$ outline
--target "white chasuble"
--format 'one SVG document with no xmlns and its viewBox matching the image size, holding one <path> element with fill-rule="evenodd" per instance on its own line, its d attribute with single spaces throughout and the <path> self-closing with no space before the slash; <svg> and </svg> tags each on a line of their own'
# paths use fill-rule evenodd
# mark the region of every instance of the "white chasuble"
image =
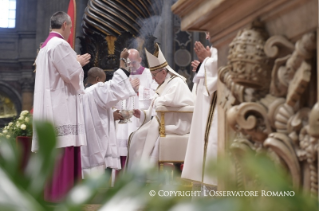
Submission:
<svg viewBox="0 0 319 211">
<path fill-rule="evenodd" d="M 54 36 L 39 52 L 36 61 L 36 72 L 34 94 L 34 102 L 33 106 L 34 110 L 33 116 L 34 120 L 47 120 L 52 122 L 56 128 L 57 136 L 57 143 L 56 147 L 61 148 L 61 147 L 78 146 L 86 145 L 83 115 L 82 96 L 78 94 L 84 93 L 83 80 L 83 71 L 81 65 L 76 59 L 76 53 L 65 40 Z M 35 131 L 34 133 L 32 143 L 32 151 L 38 151 L 38 141 Z"/>
<path fill-rule="evenodd" d="M 129 171 L 134 165 L 138 165 L 140 161 L 148 160 L 148 162 L 152 156 L 152 162 L 157 163 L 158 159 L 157 145 L 157 141 L 159 137 L 159 121 L 160 117 L 157 115 L 151 119 L 153 109 L 159 106 L 180 107 L 191 105 L 190 106 L 194 105 L 194 102 L 192 94 L 184 80 L 179 77 L 172 76 L 168 73 L 164 83 L 158 87 L 157 92 L 160 95 L 153 100 L 148 110 L 141 112 L 140 123 L 143 123 L 138 130 L 131 135 L 128 146 L 128 158 L 127 167 Z M 165 113 L 165 126 L 166 134 L 174 134 L 183 135 L 189 133 L 192 116 L 192 114 L 178 113 Z"/>
<path fill-rule="evenodd" d="M 87 146 L 82 146 L 81 150 L 82 170 L 82 175 L 85 176 L 95 171 L 99 171 L 99 173 L 103 173 L 106 168 L 121 169 L 120 161 L 120 157 L 117 144 L 115 125 L 112 107 L 116 105 L 119 101 L 135 95 L 135 93 L 126 74 L 119 68 L 114 74 L 112 80 L 103 83 L 100 82 L 87 88 L 83 97 L 83 103 L 86 135 L 87 139 Z"/>
<path fill-rule="evenodd" d="M 135 75 L 130 75 L 130 79 L 138 78 L 140 82 L 138 93 L 131 97 L 125 100 L 119 102 L 115 108 L 118 110 L 130 110 L 134 109 L 147 110 L 149 107 L 154 96 L 156 88 L 159 87 L 155 80 L 153 80 L 150 70 L 146 67 L 142 73 L 143 74 Z M 117 128 L 117 139 L 119 147 L 120 156 L 127 156 L 128 149 L 127 148 L 128 139 L 131 133 L 137 130 L 140 125 L 139 120 L 134 116 L 132 116 L 129 122 L 125 124 L 118 124 L 119 121 L 117 121 L 116 130 Z"/>
<path fill-rule="evenodd" d="M 198 76 L 193 79 L 198 83 L 194 84 L 193 91 L 196 95 L 196 98 L 190 134 L 182 174 L 182 178 L 213 186 L 217 186 L 217 180 L 211 176 L 207 175 L 206 170 L 210 162 L 217 159 L 217 150 L 218 138 L 217 134 L 218 124 L 217 105 L 216 107 L 217 95 L 218 67 L 217 66 L 217 51 L 215 48 L 211 48 L 212 56 L 204 60 L 197 75 Z"/>
</svg>

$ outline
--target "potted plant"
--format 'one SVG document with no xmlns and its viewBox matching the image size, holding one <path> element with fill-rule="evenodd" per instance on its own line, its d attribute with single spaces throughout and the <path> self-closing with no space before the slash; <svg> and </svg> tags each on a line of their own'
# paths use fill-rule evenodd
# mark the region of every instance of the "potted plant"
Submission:
<svg viewBox="0 0 319 211">
<path fill-rule="evenodd" d="M 21 158 L 21 169 L 24 169 L 27 163 L 30 156 L 31 151 L 32 133 L 33 129 L 32 128 L 32 116 L 29 111 L 25 110 L 20 113 L 20 116 L 15 119 L 2 129 L 0 136 L 3 136 L 8 139 L 15 139 L 16 141 L 17 146 L 21 149 L 22 153 Z"/>
</svg>

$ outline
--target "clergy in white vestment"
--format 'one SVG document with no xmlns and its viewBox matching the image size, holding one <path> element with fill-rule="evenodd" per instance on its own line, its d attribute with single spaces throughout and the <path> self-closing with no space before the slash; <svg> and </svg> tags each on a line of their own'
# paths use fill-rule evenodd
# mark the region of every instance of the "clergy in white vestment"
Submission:
<svg viewBox="0 0 319 211">
<path fill-rule="evenodd" d="M 146 54 L 150 70 L 153 78 L 159 85 L 156 91 L 157 97 L 153 99 L 150 106 L 147 111 L 134 110 L 134 114 L 140 121 L 141 127 L 130 136 L 128 147 L 128 155 L 127 166 L 128 170 L 132 169 L 135 165 L 139 165 L 141 162 L 150 161 L 156 166 L 158 162 L 158 151 L 159 129 L 159 116 L 155 115 L 151 120 L 152 114 L 152 110 L 159 106 L 181 107 L 186 106 L 192 106 L 194 102 L 192 94 L 185 81 L 185 78 L 174 71 L 167 63 L 158 45 L 157 44 L 158 51 L 153 55 L 146 50 Z M 166 134 L 174 134 L 183 135 L 189 133 L 192 116 L 192 114 L 178 113 L 165 113 L 165 128 Z"/>
<path fill-rule="evenodd" d="M 196 96 L 196 98 L 191 128 L 184 164 L 182 174 L 182 178 L 192 180 L 194 186 L 199 185 L 205 188 L 216 188 L 217 184 L 217 179 L 207 174 L 206 170 L 210 161 L 217 159 L 218 129 L 218 119 L 216 102 L 217 100 L 217 88 L 218 74 L 217 59 L 218 61 L 217 49 L 205 47 L 199 42 L 195 42 L 195 47 L 194 49 L 201 63 L 198 69 L 199 70 L 193 80 L 194 83 L 193 92 Z"/>
<path fill-rule="evenodd" d="M 87 146 L 81 146 L 82 171 L 83 177 L 93 174 L 103 174 L 107 168 L 112 169 L 121 169 L 120 160 L 120 156 L 116 136 L 115 124 L 112 107 L 116 105 L 119 101 L 135 95 L 135 91 L 133 89 L 129 79 L 130 72 L 123 68 L 118 69 L 113 75 L 112 80 L 105 82 L 106 76 L 103 70 L 94 66 L 88 71 L 87 84 L 83 98 L 85 126 L 87 141 Z M 124 53 L 128 51 L 125 49 L 121 54 L 121 58 L 125 58 Z"/>
<path fill-rule="evenodd" d="M 144 67 L 141 65 L 142 59 L 139 53 L 136 49 L 129 49 L 129 59 L 130 75 L 130 79 L 132 83 L 133 87 L 135 91 L 135 95 L 125 100 L 119 102 L 115 109 L 122 110 L 131 110 L 136 109 L 147 110 L 149 107 L 152 99 L 153 99 L 155 91 L 158 86 L 157 81 L 153 80 L 152 75 L 149 69 Z M 121 158 L 121 165 L 123 169 L 126 161 L 127 151 L 127 147 L 128 139 L 131 133 L 137 130 L 139 125 L 139 119 L 133 116 L 130 121 L 125 124 L 119 124 L 118 125 L 119 121 L 117 121 L 117 139 L 119 146 L 119 151 Z"/>
<path fill-rule="evenodd" d="M 89 53 L 78 57 L 75 52 L 70 46 L 67 40 L 71 32 L 72 23 L 70 17 L 64 12 L 56 12 L 51 18 L 51 31 L 48 37 L 41 47 L 36 60 L 36 71 L 34 95 L 33 116 L 34 120 L 46 120 L 50 121 L 54 124 L 57 134 L 57 143 L 56 147 L 61 151 L 62 157 L 57 161 L 52 179 L 46 186 L 44 196 L 45 200 L 52 202 L 56 202 L 62 199 L 78 178 L 81 178 L 81 163 L 80 146 L 86 145 L 86 140 L 84 126 L 82 99 L 80 94 L 84 94 L 83 77 L 83 71 L 82 67 L 89 62 L 90 58 Z M 34 131 L 32 143 L 32 151 L 35 152 L 39 150 L 37 137 Z"/>
</svg>

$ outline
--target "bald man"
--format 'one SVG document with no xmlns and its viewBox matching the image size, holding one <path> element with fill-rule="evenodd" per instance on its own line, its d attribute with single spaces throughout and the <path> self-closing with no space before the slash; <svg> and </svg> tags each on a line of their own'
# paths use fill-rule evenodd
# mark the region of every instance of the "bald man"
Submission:
<svg viewBox="0 0 319 211">
<path fill-rule="evenodd" d="M 144 67 L 141 65 L 142 59 L 140 56 L 139 52 L 135 49 L 130 49 L 128 50 L 129 54 L 129 66 L 131 70 L 131 75 L 130 77 L 132 81 L 132 85 L 138 96 L 138 103 L 140 108 L 142 109 L 146 109 L 149 107 L 153 93 L 152 91 L 156 90 L 158 86 L 157 82 L 152 79 L 152 76 L 149 69 Z"/>
<path fill-rule="evenodd" d="M 118 147 L 116 139 L 116 133 L 112 107 L 116 105 L 119 101 L 136 95 L 135 91 L 133 90 L 131 82 L 129 79 L 130 72 L 123 68 L 118 69 L 114 74 L 112 80 L 105 82 L 106 76 L 103 70 L 94 66 L 88 72 L 87 82 L 85 92 L 83 96 L 83 105 L 87 146 L 82 146 L 81 152 L 82 168 L 82 175 L 85 177 L 91 174 L 100 174 L 104 173 L 106 169 L 121 169 L 120 156 L 118 152 Z M 121 54 L 121 58 L 127 58 L 128 54 L 126 48 Z"/>
<path fill-rule="evenodd" d="M 86 79 L 85 80 L 85 88 L 87 88 L 99 82 L 104 82 L 106 81 L 106 77 L 105 73 L 102 69 L 97 67 L 93 67 L 88 71 L 88 75 Z M 114 121 L 123 119 L 122 115 L 120 114 L 118 110 L 113 112 Z"/>
<path fill-rule="evenodd" d="M 141 65 L 142 59 L 139 53 L 136 49 L 128 49 L 129 55 L 129 65 L 131 72 L 130 78 L 133 88 L 136 92 L 135 96 L 123 101 L 118 104 L 116 108 L 119 110 L 123 110 L 127 109 L 129 110 L 136 109 L 147 110 L 149 107 L 154 95 L 155 91 L 158 86 L 157 81 L 153 80 L 152 75 L 149 69 L 144 67 Z M 121 156 L 121 160 L 122 168 L 124 167 L 128 150 L 127 145 L 129 135 L 137 129 L 139 124 L 137 117 L 132 117 L 130 122 L 126 124 L 117 124 L 117 139 L 119 147 L 119 152 Z"/>
<path fill-rule="evenodd" d="M 85 88 L 87 88 L 99 82 L 105 82 L 106 78 L 106 76 L 104 72 L 101 68 L 95 67 L 91 68 L 88 72 L 88 75 L 86 79 Z"/>
</svg>

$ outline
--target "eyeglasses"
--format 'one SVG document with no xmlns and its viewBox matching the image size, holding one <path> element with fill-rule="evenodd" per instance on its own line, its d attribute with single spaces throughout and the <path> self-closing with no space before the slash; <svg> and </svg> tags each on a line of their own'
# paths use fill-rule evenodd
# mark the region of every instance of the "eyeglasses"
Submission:
<svg viewBox="0 0 319 211">
<path fill-rule="evenodd" d="M 127 64 L 131 65 L 135 65 L 139 62 L 135 61 L 131 61 Z"/>
<path fill-rule="evenodd" d="M 161 69 L 161 70 L 154 74 L 155 73 L 151 73 L 154 78 L 155 78 L 158 73 L 164 70 L 165 69 Z"/>
</svg>

